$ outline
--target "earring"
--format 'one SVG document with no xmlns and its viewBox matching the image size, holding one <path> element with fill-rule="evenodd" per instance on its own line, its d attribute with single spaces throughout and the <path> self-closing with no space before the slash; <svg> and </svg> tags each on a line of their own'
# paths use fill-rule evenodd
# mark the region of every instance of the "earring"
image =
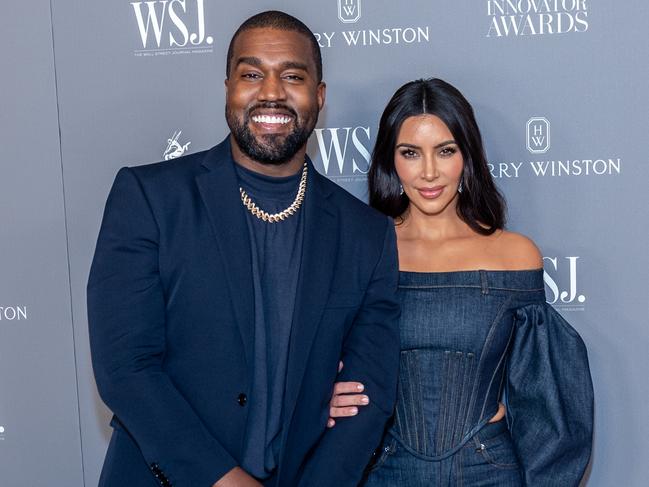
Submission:
<svg viewBox="0 0 649 487">
<path fill-rule="evenodd" d="M 462 193 L 463 189 L 463 175 L 460 179 L 459 184 L 457 190 L 458 193 Z"/>
<path fill-rule="evenodd" d="M 400 183 L 400 193 L 398 194 L 403 195 L 404 191 L 403 187 Z"/>
</svg>

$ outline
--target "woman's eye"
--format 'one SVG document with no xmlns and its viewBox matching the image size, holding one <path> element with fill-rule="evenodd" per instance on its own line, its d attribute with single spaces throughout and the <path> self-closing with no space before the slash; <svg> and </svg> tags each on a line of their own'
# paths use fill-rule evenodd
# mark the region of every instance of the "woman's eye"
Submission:
<svg viewBox="0 0 649 487">
<path fill-rule="evenodd" d="M 412 158 L 417 156 L 416 152 L 411 149 L 405 149 L 400 152 L 402 157 L 407 158 Z"/>
<path fill-rule="evenodd" d="M 457 149 L 454 147 L 445 147 L 440 151 L 440 155 L 441 155 L 444 157 L 450 157 L 457 153 Z"/>
</svg>

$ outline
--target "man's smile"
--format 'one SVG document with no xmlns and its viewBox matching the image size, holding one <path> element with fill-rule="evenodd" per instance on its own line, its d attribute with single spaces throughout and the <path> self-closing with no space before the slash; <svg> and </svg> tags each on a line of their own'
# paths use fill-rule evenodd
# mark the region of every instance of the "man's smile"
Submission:
<svg viewBox="0 0 649 487">
<path fill-rule="evenodd" d="M 251 118 L 255 123 L 275 125 L 284 125 L 289 123 L 293 118 L 285 115 L 256 115 Z"/>
</svg>

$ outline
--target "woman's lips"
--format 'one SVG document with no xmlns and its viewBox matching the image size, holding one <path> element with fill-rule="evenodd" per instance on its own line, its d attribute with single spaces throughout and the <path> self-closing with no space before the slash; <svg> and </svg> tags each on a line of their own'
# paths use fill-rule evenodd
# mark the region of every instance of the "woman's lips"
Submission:
<svg viewBox="0 0 649 487">
<path fill-rule="evenodd" d="M 435 199 L 441 195 L 444 189 L 444 186 L 435 186 L 437 187 L 425 188 L 418 188 L 417 190 L 422 197 L 426 199 Z"/>
</svg>

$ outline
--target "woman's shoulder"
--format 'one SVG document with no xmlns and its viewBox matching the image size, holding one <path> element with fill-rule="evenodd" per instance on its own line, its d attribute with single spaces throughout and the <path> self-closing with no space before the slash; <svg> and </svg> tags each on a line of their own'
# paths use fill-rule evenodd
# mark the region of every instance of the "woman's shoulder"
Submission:
<svg viewBox="0 0 649 487">
<path fill-rule="evenodd" d="M 493 249 L 502 261 L 505 267 L 511 270 L 516 270 L 537 269 L 543 267 L 543 260 L 541 252 L 533 241 L 529 238 L 522 234 L 510 231 L 503 230 L 494 235 L 493 245 Z"/>
</svg>

